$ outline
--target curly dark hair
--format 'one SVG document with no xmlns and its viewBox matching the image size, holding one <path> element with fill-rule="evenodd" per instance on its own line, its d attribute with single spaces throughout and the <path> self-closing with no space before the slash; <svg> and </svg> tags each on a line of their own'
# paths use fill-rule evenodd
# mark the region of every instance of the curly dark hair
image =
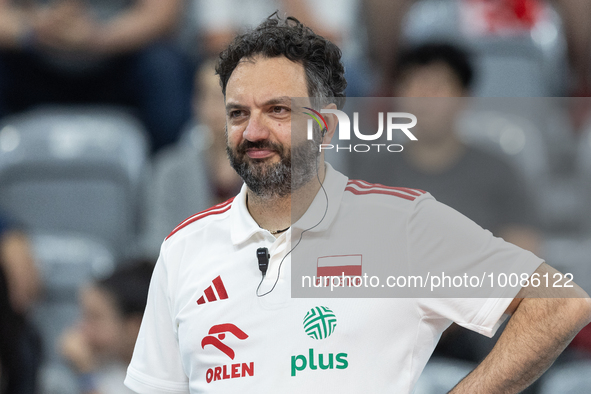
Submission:
<svg viewBox="0 0 591 394">
<path fill-rule="evenodd" d="M 443 63 L 450 67 L 460 83 L 463 89 L 470 90 L 474 76 L 474 70 L 470 53 L 462 47 L 446 42 L 427 42 L 417 46 L 407 48 L 399 54 L 398 61 L 394 70 L 393 77 L 397 79 L 401 79 L 405 73 L 420 67 L 427 66 L 438 63 Z"/>
<path fill-rule="evenodd" d="M 290 60 L 302 64 L 306 74 L 308 93 L 310 97 L 330 98 L 334 97 L 337 108 L 341 109 L 345 101 L 345 89 L 347 84 L 344 74 L 344 67 L 341 61 L 341 51 L 335 44 L 317 34 L 293 17 L 288 17 L 283 21 L 276 11 L 256 28 L 236 37 L 227 48 L 220 55 L 216 68 L 216 72 L 220 77 L 220 83 L 225 97 L 227 83 L 232 73 L 242 59 L 252 58 L 256 55 L 261 55 L 269 58 L 284 56 Z"/>
<path fill-rule="evenodd" d="M 124 318 L 131 317 L 135 315 L 141 316 L 144 312 L 147 300 L 149 286 L 153 270 L 153 265 L 151 261 L 141 259 L 128 262 L 114 271 L 111 275 L 96 282 L 95 286 L 104 290 L 112 296 L 118 310 Z"/>
</svg>

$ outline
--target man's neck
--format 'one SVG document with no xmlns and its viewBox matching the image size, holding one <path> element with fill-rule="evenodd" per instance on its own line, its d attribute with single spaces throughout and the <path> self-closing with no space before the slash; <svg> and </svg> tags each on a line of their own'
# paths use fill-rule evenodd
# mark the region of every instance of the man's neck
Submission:
<svg viewBox="0 0 591 394">
<path fill-rule="evenodd" d="M 275 197 L 267 198 L 258 196 L 251 191 L 247 189 L 247 207 L 250 214 L 260 227 L 273 232 L 286 229 L 302 217 L 309 207 L 320 188 L 319 180 L 315 175 L 308 183 L 298 190 L 285 197 Z M 321 182 L 324 182 L 325 174 L 325 170 L 324 161 L 320 166 L 318 176 Z"/>
</svg>

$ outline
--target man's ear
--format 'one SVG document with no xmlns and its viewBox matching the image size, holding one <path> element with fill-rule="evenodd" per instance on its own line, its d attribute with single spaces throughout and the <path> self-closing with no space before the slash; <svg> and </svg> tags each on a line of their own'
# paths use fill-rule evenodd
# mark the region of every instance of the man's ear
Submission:
<svg viewBox="0 0 591 394">
<path fill-rule="evenodd" d="M 325 129 L 322 133 L 322 144 L 329 144 L 333 136 L 336 131 L 338 120 L 337 116 L 333 114 L 322 114 L 326 121 L 329 129 Z M 332 103 L 322 108 L 325 109 L 331 109 L 336 110 L 337 108 L 336 104 Z"/>
</svg>

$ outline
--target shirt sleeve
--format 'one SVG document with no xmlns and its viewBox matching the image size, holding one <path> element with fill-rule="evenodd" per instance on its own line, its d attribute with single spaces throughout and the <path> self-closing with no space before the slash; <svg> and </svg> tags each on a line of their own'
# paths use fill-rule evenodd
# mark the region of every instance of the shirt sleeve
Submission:
<svg viewBox="0 0 591 394">
<path fill-rule="evenodd" d="M 419 306 L 424 317 L 428 319 L 448 319 L 470 330 L 492 337 L 505 318 L 504 312 L 521 288 L 521 279 L 527 279 L 539 266 L 543 261 L 531 253 L 494 236 L 463 215 L 451 208 L 438 202 L 428 194 L 419 200 L 408 220 L 408 253 L 409 263 L 413 272 L 439 279 L 429 283 L 438 283 L 437 291 L 429 294 L 425 291 L 421 295 Z"/>
<path fill-rule="evenodd" d="M 134 391 L 141 394 L 189 394 L 188 379 L 183 369 L 172 308 L 172 300 L 169 293 L 171 276 L 161 251 L 151 280 L 147 303 L 131 362 L 128 368 L 125 385 Z"/>
</svg>

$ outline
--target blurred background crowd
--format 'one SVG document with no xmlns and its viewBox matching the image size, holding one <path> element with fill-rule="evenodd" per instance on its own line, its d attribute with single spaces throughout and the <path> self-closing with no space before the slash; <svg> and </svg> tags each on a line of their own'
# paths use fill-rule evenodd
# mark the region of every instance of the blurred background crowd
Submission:
<svg viewBox="0 0 591 394">
<path fill-rule="evenodd" d="M 163 239 L 182 219 L 236 195 L 242 184 L 225 159 L 225 108 L 214 68 L 216 56 L 235 34 L 255 26 L 275 11 L 295 17 L 338 45 L 343 51 L 349 97 L 410 97 L 422 99 L 405 104 L 418 118 L 416 144 L 408 144 L 401 156 L 334 155 L 327 160 L 351 177 L 398 186 L 424 189 L 498 235 L 536 253 L 563 272 L 569 272 L 589 292 L 591 284 L 591 0 L 20 0 L 0 0 L 0 394 L 128 393 L 122 382 L 144 308 L 150 274 Z M 481 360 L 495 342 L 453 326 L 445 334 L 417 387 L 416 394 L 445 393 Z M 586 327 L 529 393 L 588 393 L 591 386 L 591 327 Z M 385 169 L 374 176 L 367 168 Z"/>
</svg>

